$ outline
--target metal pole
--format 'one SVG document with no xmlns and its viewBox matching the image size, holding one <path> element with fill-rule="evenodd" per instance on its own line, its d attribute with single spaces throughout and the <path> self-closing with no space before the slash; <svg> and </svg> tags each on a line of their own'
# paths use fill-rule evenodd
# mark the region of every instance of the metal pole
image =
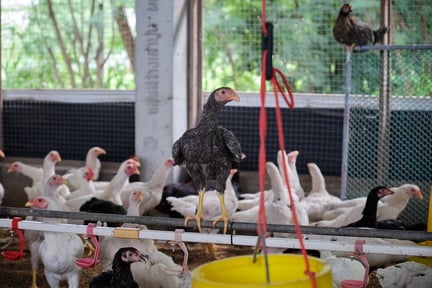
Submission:
<svg viewBox="0 0 432 288">
<path fill-rule="evenodd" d="M 349 138 L 349 124 L 350 114 L 349 99 L 351 88 L 351 76 L 352 72 L 351 59 L 351 52 L 347 48 L 346 52 L 345 75 L 345 97 L 344 108 L 343 129 L 342 154 L 341 173 L 341 177 L 340 198 L 343 200 L 347 199 L 347 195 L 346 191 L 347 187 L 348 160 Z"/>
<path fill-rule="evenodd" d="M 391 96 L 390 85 L 390 64 L 389 57 L 390 53 L 387 49 L 380 52 L 380 80 L 381 80 L 379 100 L 379 121 L 377 159 L 377 178 L 379 183 L 386 183 L 388 171 L 389 157 L 389 144 L 390 116 L 391 112 L 390 107 Z M 390 16 L 389 12 L 390 4 L 388 0 L 382 0 L 381 7 L 381 26 L 385 26 L 389 27 L 390 21 Z M 387 33 L 383 44 L 389 44 L 389 33 Z"/>
</svg>

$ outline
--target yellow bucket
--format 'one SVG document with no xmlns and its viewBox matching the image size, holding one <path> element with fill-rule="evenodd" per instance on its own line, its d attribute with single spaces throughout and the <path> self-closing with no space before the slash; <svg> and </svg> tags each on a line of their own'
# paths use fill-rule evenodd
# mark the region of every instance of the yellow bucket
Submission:
<svg viewBox="0 0 432 288">
<path fill-rule="evenodd" d="M 285 287 L 308 288 L 312 287 L 312 282 L 309 276 L 305 275 L 305 264 L 303 255 L 279 254 L 270 254 L 268 258 L 270 283 L 267 284 L 265 261 L 264 255 L 257 255 L 255 264 L 253 261 L 253 256 L 241 256 L 228 258 L 211 262 L 200 266 L 192 271 L 191 288 L 197 288 L 246 287 L 250 288 L 267 287 Z M 330 265 L 318 258 L 312 257 L 308 257 L 311 271 L 315 273 L 316 284 L 318 288 L 332 288 L 332 277 Z"/>
</svg>

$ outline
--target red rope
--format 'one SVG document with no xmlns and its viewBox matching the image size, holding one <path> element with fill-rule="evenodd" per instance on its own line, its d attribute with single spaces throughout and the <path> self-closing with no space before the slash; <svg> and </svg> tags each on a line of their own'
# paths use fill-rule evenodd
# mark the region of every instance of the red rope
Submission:
<svg viewBox="0 0 432 288">
<path fill-rule="evenodd" d="M 281 112 L 280 108 L 278 95 L 281 95 L 290 109 L 294 109 L 294 98 L 286 77 L 279 69 L 273 68 L 271 81 L 275 97 L 277 126 L 278 130 L 278 135 L 280 150 L 283 151 L 282 155 L 283 171 L 285 182 L 287 185 L 290 202 L 292 217 L 297 237 L 299 241 L 301 250 L 305 263 L 306 269 L 305 273 L 310 279 L 312 283 L 312 287 L 317 288 L 315 273 L 310 270 L 310 265 L 306 249 L 305 248 L 297 216 L 294 202 L 288 176 L 285 158 L 285 147 Z M 259 130 L 260 134 L 259 165 L 260 197 L 259 215 L 257 229 L 258 235 L 266 235 L 267 229 L 266 216 L 264 200 L 264 186 L 266 173 L 265 169 L 266 159 L 266 153 L 265 144 L 267 123 L 265 103 L 266 89 L 266 72 L 268 51 L 264 48 L 262 56 L 261 82 L 260 91 L 260 97 L 261 101 Z M 262 0 L 262 32 L 266 37 L 268 33 L 266 25 L 266 0 Z M 283 85 L 279 82 L 278 77 L 282 80 Z M 288 92 L 289 100 L 285 92 L 286 90 Z"/>
</svg>

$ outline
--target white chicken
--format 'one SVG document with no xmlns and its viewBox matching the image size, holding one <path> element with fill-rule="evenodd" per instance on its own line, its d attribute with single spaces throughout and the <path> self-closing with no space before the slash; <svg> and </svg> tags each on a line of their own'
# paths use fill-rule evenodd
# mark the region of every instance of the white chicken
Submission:
<svg viewBox="0 0 432 288">
<path fill-rule="evenodd" d="M 243 197 L 243 193 L 242 196 L 244 199 L 238 201 L 238 210 L 242 210 L 241 211 L 250 209 L 259 205 L 260 197 L 260 192 L 256 192 L 254 193 L 247 193 L 246 197 Z M 264 190 L 264 200 L 265 202 L 274 200 L 273 199 L 273 191 L 271 190 Z"/>
<path fill-rule="evenodd" d="M 376 268 L 385 266 L 407 260 L 411 256 L 405 255 L 382 253 L 372 253 L 368 252 L 364 254 L 371 268 Z M 397 246 L 418 247 L 418 244 L 413 241 L 387 238 L 378 238 L 367 237 L 365 240 L 365 244 L 373 246 L 390 247 Z M 308 235 L 309 240 L 335 241 L 339 241 L 342 243 L 347 243 L 355 241 L 356 239 L 352 237 L 339 236 L 331 235 Z M 330 251 L 333 256 L 340 257 L 352 257 L 354 252 L 350 251 Z M 320 251 L 322 259 L 328 256 L 329 251 Z M 371 229 L 369 228 L 358 228 L 361 229 Z"/>
<path fill-rule="evenodd" d="M 24 163 L 20 161 L 16 161 L 12 163 L 11 163 L 8 168 L 8 172 L 16 172 L 28 177 L 32 180 L 32 185 L 36 183 L 42 182 L 43 178 L 43 168 L 41 167 L 37 167 L 30 165 Z"/>
<path fill-rule="evenodd" d="M 282 155 L 286 156 L 285 157 L 285 162 L 287 170 L 291 190 L 300 198 L 304 198 L 304 191 L 300 183 L 296 167 L 296 160 L 299 153 L 298 151 L 291 151 L 288 155 L 284 152 L 279 150 L 277 155 L 278 167 L 281 178 L 284 180 L 284 185 L 286 186 L 283 168 Z M 247 210 L 256 206 L 259 204 L 261 192 L 256 192 L 254 193 L 242 193 L 241 196 L 243 199 L 239 201 L 238 210 Z M 265 202 L 273 200 L 272 190 L 264 190 Z"/>
<path fill-rule="evenodd" d="M 266 169 L 272 183 L 273 201 L 266 205 L 267 224 L 275 224 L 290 225 L 294 224 L 293 213 L 294 208 L 297 218 L 298 225 L 309 225 L 309 220 L 307 212 L 300 202 L 297 194 L 293 191 L 291 191 L 292 199 L 290 202 L 289 191 L 285 185 L 276 165 L 271 162 L 266 162 Z M 296 234 L 275 232 L 272 234 L 276 237 L 296 238 Z M 275 248 L 271 248 L 270 253 L 278 253 L 286 249 Z"/>
<path fill-rule="evenodd" d="M 183 197 L 167 197 L 167 200 L 172 206 L 171 210 L 176 211 L 186 217 L 190 215 L 195 215 L 198 204 L 198 195 L 190 195 Z M 205 193 L 203 208 L 204 219 L 210 221 L 221 214 L 221 209 L 219 204 L 219 199 L 217 195 L 216 190 L 210 190 Z M 225 206 L 228 216 L 230 216 L 236 211 L 237 207 L 238 200 L 232 183 L 232 177 L 237 173 L 237 169 L 231 169 L 230 173 L 226 181 L 226 188 L 224 194 L 224 198 Z"/>
<path fill-rule="evenodd" d="M 10 165 L 8 171 L 10 172 L 15 171 L 20 173 L 31 178 L 33 182 L 31 187 L 24 187 L 24 190 L 27 195 L 28 200 L 40 195 L 44 195 L 43 187 L 47 182 L 49 177 L 55 174 L 56 163 L 62 160 L 58 151 L 52 150 L 45 156 L 43 161 L 42 168 L 34 167 L 25 164 L 20 162 L 15 162 Z"/>
<path fill-rule="evenodd" d="M 267 222 L 270 224 L 292 224 L 292 217 L 287 187 L 284 184 L 278 168 L 273 162 L 266 162 L 266 171 L 271 183 L 271 190 L 266 190 L 265 207 L 267 215 Z M 246 210 L 234 212 L 231 220 L 241 222 L 251 222 L 255 223 L 258 221 L 259 205 Z M 296 214 L 300 225 L 308 225 L 309 223 L 307 212 L 298 200 L 298 195 L 291 190 L 296 210 Z"/>
<path fill-rule="evenodd" d="M 406 207 L 410 199 L 414 197 L 421 199 L 423 199 L 420 188 L 416 185 L 412 184 L 405 184 L 398 187 L 390 188 L 395 194 L 385 196 L 378 202 L 377 221 L 380 221 L 390 219 L 396 219 Z M 341 227 L 357 221 L 362 218 L 362 213 L 366 200 L 363 203 L 363 204 L 348 208 L 344 208 L 344 213 L 340 214 L 335 218 L 331 220 L 323 220 L 315 223 L 316 226 L 333 227 Z"/>
<path fill-rule="evenodd" d="M 83 172 L 87 170 L 89 166 L 94 174 L 94 180 L 98 180 L 101 168 L 101 163 L 98 157 L 102 155 L 106 154 L 106 152 L 103 148 L 95 146 L 89 149 L 86 155 L 85 165 L 84 167 L 76 168 L 69 169 L 66 174 L 63 175 L 63 178 L 66 179 L 71 190 L 75 190 L 80 188 L 82 183 L 81 179 Z"/>
<path fill-rule="evenodd" d="M 120 196 L 120 192 L 127 183 L 129 183 L 129 176 L 136 174 L 139 174 L 138 166 L 136 161 L 132 159 L 128 159 L 123 161 L 118 170 L 116 174 L 103 191 L 96 190 L 96 194 L 94 195 L 89 194 L 84 196 L 74 198 L 66 201 L 66 205 L 70 211 L 78 212 L 82 205 L 93 197 L 103 200 L 110 201 L 117 205 L 122 205 L 121 197 Z"/>
<path fill-rule="evenodd" d="M 432 287 L 432 268 L 424 264 L 412 261 L 407 261 L 383 268 L 380 268 L 376 271 L 379 282 L 382 288 L 390 288 L 394 287 L 403 288 L 409 288 L 413 287 L 420 288 L 427 288 Z"/>
<path fill-rule="evenodd" d="M 124 207 L 127 209 L 129 205 L 129 195 L 135 191 L 142 191 L 144 200 L 140 207 L 140 216 L 154 208 L 161 202 L 163 190 L 165 183 L 170 171 L 173 166 L 173 159 L 168 159 L 161 163 L 151 177 L 149 181 L 146 182 L 138 181 L 126 184 L 122 189 L 120 193 L 121 199 Z"/>
<path fill-rule="evenodd" d="M 377 221 L 381 221 L 391 219 L 396 219 L 400 214 L 406 207 L 408 203 L 411 198 L 417 198 L 420 200 L 424 200 L 420 189 L 417 185 L 409 184 L 405 184 L 395 188 L 391 188 L 395 193 L 392 195 L 388 195 L 382 198 L 379 203 L 377 214 Z"/>
<path fill-rule="evenodd" d="M 190 195 L 183 197 L 175 197 L 171 196 L 166 199 L 168 203 L 172 206 L 171 210 L 179 213 L 185 217 L 195 214 L 198 207 L 199 198 L 198 195 Z M 206 220 L 211 221 L 217 218 L 221 213 L 221 207 L 219 204 L 219 198 L 216 190 L 209 190 L 204 194 L 203 209 L 203 219 Z M 233 186 L 232 179 L 235 174 L 239 170 L 235 169 L 231 169 L 226 181 L 226 185 L 224 193 L 224 199 L 225 207 L 228 217 L 232 217 L 237 208 L 238 201 L 235 190 Z M 211 259 L 216 259 L 215 252 L 213 243 L 206 243 L 205 248 Z M 202 229 L 202 233 L 217 233 L 219 229 Z"/>
<path fill-rule="evenodd" d="M 318 165 L 314 163 L 308 163 L 307 165 L 311 177 L 312 183 L 312 187 L 309 193 L 301 202 L 306 209 L 309 216 L 309 221 L 314 222 L 322 220 L 322 215 L 326 210 L 325 206 L 334 203 L 339 203 L 343 201 L 340 198 L 330 194 L 327 190 L 325 180 Z"/>
<path fill-rule="evenodd" d="M 321 258 L 330 265 L 331 269 L 333 285 L 334 288 L 345 287 L 347 286 L 342 286 L 342 282 L 347 280 L 362 281 L 364 280 L 366 268 L 360 261 L 351 257 L 338 257 L 332 254 L 328 251 L 321 251 Z"/>
<path fill-rule="evenodd" d="M 87 167 L 87 169 L 82 169 L 80 170 L 81 174 L 79 183 L 79 188 L 75 190 L 71 191 L 71 193 L 64 198 L 67 200 L 87 195 L 96 195 L 96 190 L 94 186 L 93 179 L 94 181 L 95 175 L 93 170 L 91 167 Z"/>
<path fill-rule="evenodd" d="M 60 281 L 67 281 L 69 288 L 78 288 L 81 272 L 81 268 L 75 264 L 75 259 L 82 257 L 84 250 L 83 244 L 81 239 L 77 234 L 50 232 L 43 232 L 44 238 L 39 247 L 39 254 L 44 265 L 44 273 L 47 281 L 51 288 L 55 288 L 60 287 Z M 54 200 L 49 197 L 43 196 L 38 196 L 29 201 L 26 206 L 31 206 L 38 209 L 55 210 L 59 209 Z M 45 219 L 45 222 L 56 223 L 61 220 L 53 218 Z"/>
<path fill-rule="evenodd" d="M 266 169 L 272 183 L 273 200 L 266 211 L 267 215 L 267 224 L 282 224 L 286 225 L 293 224 L 291 205 L 290 199 L 288 194 L 288 190 L 283 183 L 283 180 L 281 176 L 278 172 L 276 165 L 271 162 L 266 162 Z M 296 209 L 297 218 L 299 222 L 299 225 L 309 225 L 309 221 L 307 213 L 303 206 L 299 203 L 298 195 L 291 190 L 294 205 Z"/>
<path fill-rule="evenodd" d="M 37 288 L 36 281 L 36 277 L 39 260 L 40 256 L 39 253 L 39 249 L 40 245 L 44 238 L 43 237 L 44 234 L 42 232 L 31 230 L 24 230 L 24 235 L 27 243 L 29 247 L 31 257 L 32 277 L 32 288 Z M 56 195 L 56 192 L 59 187 L 64 184 L 64 179 L 59 175 L 54 174 L 49 178 L 47 182 L 42 189 L 44 190 L 43 193 L 45 196 L 50 195 Z M 57 197 L 55 202 L 61 204 L 62 202 Z M 35 217 L 34 220 L 38 220 L 43 221 L 43 218 Z M 33 219 L 33 217 L 26 217 L 26 219 Z"/>
<path fill-rule="evenodd" d="M 277 161 L 281 177 L 284 181 L 286 187 L 288 183 L 285 183 L 285 178 L 283 170 L 283 161 L 282 156 L 284 156 L 286 168 L 287 168 L 288 180 L 292 191 L 297 194 L 299 200 L 302 200 L 304 197 L 304 190 L 301 185 L 298 174 L 296 166 L 296 162 L 299 152 L 297 151 L 292 151 L 288 154 L 284 151 L 279 150 L 277 154 Z"/>
</svg>

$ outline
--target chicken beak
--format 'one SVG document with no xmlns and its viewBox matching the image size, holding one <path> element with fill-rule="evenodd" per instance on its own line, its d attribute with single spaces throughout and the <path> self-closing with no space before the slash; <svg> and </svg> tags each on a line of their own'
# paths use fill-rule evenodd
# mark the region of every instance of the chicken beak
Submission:
<svg viewBox="0 0 432 288">
<path fill-rule="evenodd" d="M 139 256 L 140 260 L 143 260 L 139 262 L 142 262 L 147 263 L 147 262 L 149 259 L 149 255 L 145 254 L 140 254 Z"/>
<path fill-rule="evenodd" d="M 134 172 L 135 173 L 133 174 L 140 175 L 140 172 L 137 166 Z"/>
<path fill-rule="evenodd" d="M 30 201 L 28 201 L 25 203 L 25 207 L 32 207 L 33 205 L 34 204 Z"/>
<path fill-rule="evenodd" d="M 227 100 L 234 101 L 240 102 L 240 98 L 238 94 L 237 93 L 233 91 L 233 92 L 229 99 Z"/>
<path fill-rule="evenodd" d="M 391 195 L 394 194 L 394 190 L 393 192 L 392 190 L 387 188 L 388 189 L 384 189 L 383 194 L 383 196 Z"/>
<path fill-rule="evenodd" d="M 414 194 L 414 196 L 421 200 L 423 200 L 423 198 L 422 194 L 420 190 L 417 190 Z"/>
<path fill-rule="evenodd" d="M 4 158 L 5 156 L 4 152 L 1 150 L 0 151 L 0 158 Z"/>
</svg>

